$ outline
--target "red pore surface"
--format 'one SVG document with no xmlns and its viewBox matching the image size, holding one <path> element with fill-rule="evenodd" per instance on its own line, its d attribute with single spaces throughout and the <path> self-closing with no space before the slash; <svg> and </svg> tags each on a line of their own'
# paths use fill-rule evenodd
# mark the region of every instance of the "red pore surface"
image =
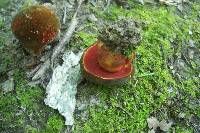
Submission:
<svg viewBox="0 0 200 133">
<path fill-rule="evenodd" d="M 110 72 L 107 71 L 100 67 L 98 63 L 98 48 L 96 44 L 94 44 L 94 45 L 88 48 L 84 54 L 83 59 L 83 64 L 85 71 L 86 71 L 94 76 L 99 77 L 105 79 L 118 79 L 126 77 L 130 75 L 133 69 L 132 68 L 131 62 L 130 64 L 127 65 L 129 66 L 124 67 L 119 71 L 114 73 Z"/>
</svg>

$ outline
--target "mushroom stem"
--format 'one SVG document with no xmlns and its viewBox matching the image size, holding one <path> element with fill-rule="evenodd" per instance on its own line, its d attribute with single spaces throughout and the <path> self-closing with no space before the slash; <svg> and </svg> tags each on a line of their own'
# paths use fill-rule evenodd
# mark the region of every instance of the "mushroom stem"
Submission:
<svg viewBox="0 0 200 133">
<path fill-rule="evenodd" d="M 41 44 L 40 44 L 37 42 L 32 41 L 34 42 L 23 43 L 22 45 L 25 49 L 32 50 L 33 54 L 33 55 L 40 56 L 42 52 L 44 49 L 45 45 Z"/>
</svg>

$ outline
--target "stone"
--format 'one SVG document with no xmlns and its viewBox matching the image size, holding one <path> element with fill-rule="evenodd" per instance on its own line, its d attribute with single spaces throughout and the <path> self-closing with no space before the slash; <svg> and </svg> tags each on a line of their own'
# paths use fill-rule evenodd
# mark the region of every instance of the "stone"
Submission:
<svg viewBox="0 0 200 133">
<path fill-rule="evenodd" d="M 191 47 L 195 47 L 194 41 L 193 40 L 189 40 L 189 46 Z"/>
<path fill-rule="evenodd" d="M 0 88 L 2 88 L 3 92 L 9 92 L 13 90 L 14 90 L 14 80 L 15 79 L 11 78 L 9 79 L 4 82 L 0 84 Z"/>
<path fill-rule="evenodd" d="M 92 22 L 94 22 L 98 21 L 98 20 L 94 14 L 92 14 L 88 16 L 88 20 Z"/>
<path fill-rule="evenodd" d="M 148 118 L 147 121 L 149 129 L 156 129 L 159 125 L 159 121 L 154 117 L 150 117 L 152 118 Z"/>
<path fill-rule="evenodd" d="M 165 132 L 169 131 L 169 130 L 171 127 L 173 123 L 174 122 L 169 121 L 171 122 L 168 122 L 164 120 L 162 120 L 159 125 L 160 129 Z"/>
<path fill-rule="evenodd" d="M 188 49 L 188 55 L 189 59 L 193 59 L 194 57 L 194 52 L 195 54 L 194 50 L 190 49 Z"/>
</svg>

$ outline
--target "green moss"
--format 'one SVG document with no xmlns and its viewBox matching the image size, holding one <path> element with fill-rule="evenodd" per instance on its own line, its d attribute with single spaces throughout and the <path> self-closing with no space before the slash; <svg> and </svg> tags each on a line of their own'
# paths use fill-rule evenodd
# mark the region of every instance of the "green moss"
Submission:
<svg viewBox="0 0 200 133">
<path fill-rule="evenodd" d="M 97 39 L 96 38 L 96 34 L 87 33 L 87 32 L 82 31 L 78 33 L 78 35 L 82 41 L 81 45 L 85 47 L 87 47 L 93 44 Z"/>
<path fill-rule="evenodd" d="M 38 87 L 31 87 L 27 85 L 28 83 L 25 78 L 25 77 L 24 73 L 20 71 L 16 71 L 14 76 L 17 83 L 16 88 L 16 93 L 18 97 L 20 103 L 23 108 L 26 108 L 30 110 L 35 110 L 39 109 L 38 104 L 36 103 L 40 103 L 43 100 L 44 96 L 44 90 L 42 88 Z"/>
<path fill-rule="evenodd" d="M 20 128 L 23 128 L 23 126 L 21 122 L 19 121 L 22 120 L 23 120 L 23 115 L 20 115 L 16 116 L 16 114 L 20 112 L 19 109 L 18 103 L 15 97 L 14 98 L 12 93 L 9 93 L 5 95 L 1 94 L 0 95 L 0 109 L 1 107 L 0 114 L 1 114 L 0 117 L 0 124 L 1 122 L 0 127 L 1 131 L 7 131 L 5 130 L 10 129 L 11 133 L 13 131 L 20 131 Z"/>
<path fill-rule="evenodd" d="M 0 28 L 4 27 L 4 23 L 3 18 L 4 17 L 0 16 Z"/>
<path fill-rule="evenodd" d="M 1 0 L 0 3 L 0 7 L 2 8 L 6 6 L 10 3 L 10 0 L 4 1 Z"/>
<path fill-rule="evenodd" d="M 182 133 L 193 133 L 192 129 L 186 129 L 183 127 L 178 127 L 174 130 L 177 132 Z"/>
<path fill-rule="evenodd" d="M 46 127 L 47 125 L 45 132 L 50 133 L 51 132 L 52 133 L 56 133 L 54 132 L 58 133 L 62 131 L 63 130 L 64 122 L 61 118 L 61 117 L 57 115 L 52 115 L 54 116 L 49 117 L 47 123 Z"/>
<path fill-rule="evenodd" d="M 100 104 L 94 106 L 88 107 L 89 118 L 86 122 L 76 116 L 75 132 L 140 132 L 142 131 L 147 132 L 148 128 L 146 120 L 153 115 L 160 120 L 169 118 L 175 120 L 171 130 L 178 132 L 186 132 L 190 133 L 195 131 L 195 123 L 198 127 L 198 121 L 200 117 L 200 109 L 197 102 L 200 94 L 199 89 L 199 78 L 194 76 L 199 74 L 196 68 L 200 65 L 191 60 L 192 68 L 186 68 L 187 74 L 186 79 L 182 80 L 177 77 L 172 75 L 171 69 L 169 69 L 169 60 L 181 55 L 181 51 L 186 48 L 185 44 L 190 40 L 198 43 L 200 36 L 200 23 L 195 19 L 199 18 L 200 5 L 193 3 L 189 13 L 184 16 L 177 12 L 176 8 L 163 6 L 156 7 L 151 5 L 140 5 L 132 2 L 133 8 L 128 10 L 112 5 L 105 11 L 99 11 L 98 7 L 92 8 L 99 21 L 103 20 L 107 21 L 116 20 L 121 16 L 136 19 L 141 23 L 143 30 L 142 34 L 143 38 L 141 45 L 137 50 L 138 54 L 137 61 L 135 62 L 136 72 L 133 78 L 126 85 L 119 87 L 107 87 L 88 83 L 84 86 L 90 91 L 89 97 L 95 92 L 100 98 Z M 14 76 L 15 86 L 15 90 L 6 94 L 0 93 L 0 131 L 36 133 L 43 132 L 47 133 L 56 132 L 63 132 L 65 129 L 63 117 L 59 115 L 57 111 L 45 105 L 43 101 L 45 97 L 45 89 L 41 87 L 30 87 L 22 70 L 16 70 Z M 88 47 L 96 41 L 96 25 L 91 23 L 86 23 L 84 29 L 77 33 L 78 38 L 72 47 Z M 0 59 L 0 73 L 10 70 L 13 60 L 3 48 L 8 38 L 7 35 L 1 34 L 0 39 L 0 52 L 3 53 Z M 179 113 L 185 113 L 185 118 L 179 118 Z M 0 27 L 4 27 L 5 24 L 0 19 Z M 195 44 L 199 49 L 200 43 Z M 188 34 L 191 29 L 192 36 Z M 94 32 L 89 31 L 88 28 L 93 30 Z M 168 90 L 172 87 L 172 92 Z M 173 45 L 177 46 L 175 49 Z"/>
<path fill-rule="evenodd" d="M 84 122 L 77 118 L 75 129 L 76 132 L 138 132 L 147 130 L 147 124 L 146 120 L 153 115 L 158 116 L 158 119 L 166 118 L 164 112 L 159 112 L 164 108 L 168 108 L 167 113 L 169 113 L 168 118 L 175 120 L 175 126 L 178 131 L 185 131 L 176 123 L 180 122 L 177 114 L 181 113 L 183 108 L 190 114 L 194 112 L 197 118 L 199 114 L 199 107 L 190 108 L 191 102 L 190 104 L 191 99 L 196 100 L 200 93 L 194 88 L 198 88 L 197 84 L 197 80 L 190 75 L 188 79 L 180 82 L 177 78 L 172 75 L 168 65 L 168 60 L 173 57 L 175 51 L 171 42 L 176 42 L 177 47 L 175 55 L 180 53 L 183 47 L 183 42 L 186 43 L 191 39 L 198 40 L 199 36 L 200 35 L 195 33 L 198 32 L 200 26 L 198 22 L 194 21 L 195 17 L 197 19 L 199 6 L 194 5 L 195 10 L 193 10 L 192 15 L 187 20 L 178 15 L 176 9 L 173 7 L 164 7 L 166 6 L 155 7 L 147 5 L 143 6 L 134 3 L 133 8 L 128 10 L 115 6 L 111 6 L 108 10 L 103 12 L 95 11 L 99 18 L 109 21 L 112 20 L 116 21 L 121 16 L 136 19 L 143 25 L 143 34 L 142 32 L 143 39 L 140 47 L 138 47 L 137 51 L 139 55 L 136 62 L 137 70 L 133 79 L 128 83 L 122 87 L 115 87 L 109 88 L 105 87 L 101 87 L 96 90 L 100 96 L 101 100 L 101 104 L 97 106 L 88 108 L 89 114 L 89 119 L 85 122 Z M 176 115 L 171 115 L 170 113 L 174 112 L 173 107 L 169 109 L 166 104 L 171 98 L 174 100 L 179 98 L 176 97 L 183 97 L 183 99 L 179 99 L 182 106 L 175 106 L 177 111 Z M 186 120 L 182 123 L 190 133 L 191 129 L 187 124 Z M 193 29 L 194 36 L 189 36 L 189 30 Z M 110 90 L 109 93 L 104 91 L 107 89 Z M 190 69 L 191 73 L 195 73 L 196 72 Z M 168 91 L 173 87 L 173 92 Z"/>
<path fill-rule="evenodd" d="M 27 126 L 25 129 L 25 133 L 39 133 L 38 129 L 30 126 Z"/>
<path fill-rule="evenodd" d="M 37 86 L 35 87 L 29 87 L 28 82 L 24 73 L 22 70 L 18 70 L 16 69 L 14 73 L 15 86 L 15 90 L 12 92 L 4 94 L 0 94 L 1 99 L 0 102 L 1 113 L 0 118 L 0 128 L 3 131 L 20 132 L 34 133 L 45 132 L 54 131 L 55 129 L 55 132 L 60 131 L 65 128 L 63 122 L 64 124 L 64 119 L 59 115 L 57 111 L 45 105 L 43 101 L 45 97 L 45 90 L 42 88 Z"/>
</svg>

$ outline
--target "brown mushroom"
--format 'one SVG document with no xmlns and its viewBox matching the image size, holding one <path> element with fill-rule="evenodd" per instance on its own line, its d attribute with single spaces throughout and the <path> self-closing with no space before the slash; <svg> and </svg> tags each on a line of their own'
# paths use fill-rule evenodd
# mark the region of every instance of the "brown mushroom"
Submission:
<svg viewBox="0 0 200 133">
<path fill-rule="evenodd" d="M 35 5 L 26 8 L 18 12 L 14 18 L 12 22 L 11 29 L 15 36 L 20 42 L 25 49 L 30 50 L 33 54 L 34 55 L 40 55 L 45 46 L 51 42 L 55 39 L 59 31 L 60 27 L 60 23 L 58 18 L 54 12 L 52 10 L 45 6 L 39 5 Z"/>
</svg>

